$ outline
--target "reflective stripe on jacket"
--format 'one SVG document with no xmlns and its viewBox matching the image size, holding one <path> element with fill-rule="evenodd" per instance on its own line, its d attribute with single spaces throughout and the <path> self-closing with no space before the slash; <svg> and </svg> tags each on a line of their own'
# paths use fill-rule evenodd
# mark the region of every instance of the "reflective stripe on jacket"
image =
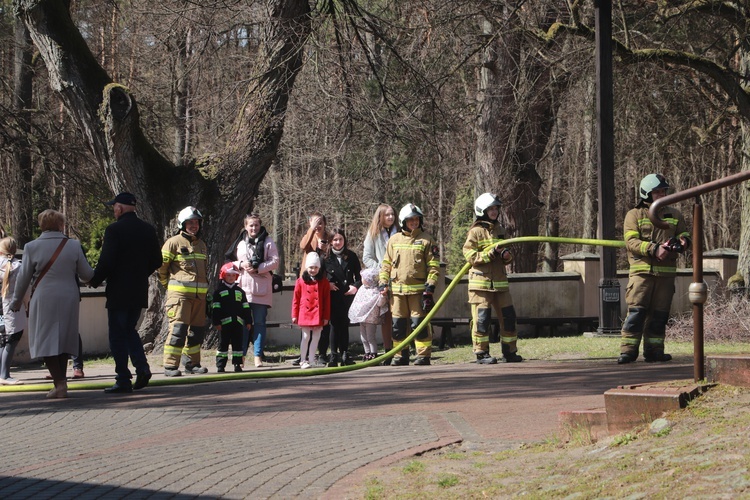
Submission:
<svg viewBox="0 0 750 500">
<path fill-rule="evenodd" d="M 678 253 L 670 252 L 664 260 L 658 261 L 655 256 L 657 247 L 673 237 L 683 237 L 689 240 L 690 236 L 683 217 L 679 210 L 670 206 L 663 207 L 658 215 L 670 225 L 668 229 L 655 228 L 648 215 L 649 211 L 648 205 L 631 209 L 626 215 L 623 228 L 630 268 L 629 275 L 649 274 L 656 276 L 675 276 Z"/>
<path fill-rule="evenodd" d="M 463 247 L 463 254 L 467 262 L 471 264 L 468 287 L 469 291 L 508 291 L 509 287 L 506 269 L 506 265 L 512 261 L 512 257 L 506 262 L 494 254 L 494 247 L 505 238 L 505 229 L 499 224 L 478 219 L 469 230 L 466 241 Z"/>
<path fill-rule="evenodd" d="M 431 236 L 419 229 L 412 232 L 403 231 L 394 235 L 389 239 L 385 255 L 381 264 L 381 269 L 379 277 L 380 284 L 389 285 L 393 294 L 406 295 L 423 293 L 428 285 L 434 288 L 439 277 L 440 262 L 437 247 Z"/>
<path fill-rule="evenodd" d="M 203 240 L 191 237 L 186 233 L 182 232 L 166 240 L 162 248 L 162 266 L 158 269 L 159 280 L 171 295 L 194 297 L 198 295 L 206 295 L 208 289 L 207 266 L 207 247 Z"/>
</svg>

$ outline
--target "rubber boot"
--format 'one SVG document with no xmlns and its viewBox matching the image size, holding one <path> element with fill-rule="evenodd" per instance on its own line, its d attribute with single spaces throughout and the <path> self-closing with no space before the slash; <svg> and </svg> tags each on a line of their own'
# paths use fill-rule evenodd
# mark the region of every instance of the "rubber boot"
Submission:
<svg viewBox="0 0 750 500">
<path fill-rule="evenodd" d="M 493 357 L 488 353 L 483 351 L 479 351 L 475 353 L 476 359 L 477 364 L 497 364 L 497 358 Z"/>
<path fill-rule="evenodd" d="M 387 366 L 391 365 L 392 361 L 392 357 L 390 357 L 383 360 L 382 363 L 383 366 Z M 375 355 L 376 358 L 378 356 L 376 352 Z M 384 351 L 387 352 L 388 352 L 388 350 Z"/>
<path fill-rule="evenodd" d="M 217 373 L 221 373 L 225 372 L 225 369 L 227 364 L 227 360 L 226 356 L 217 356 L 216 359 L 216 363 Z"/>
<path fill-rule="evenodd" d="M 507 363 L 519 362 L 523 361 L 523 358 L 515 352 L 510 352 L 508 347 L 504 344 L 502 347 L 503 361 Z"/>
<path fill-rule="evenodd" d="M 395 360 L 393 364 L 403 366 L 409 365 L 409 362 L 410 352 L 408 348 L 403 350 L 402 349 L 400 357 L 396 360 Z"/>
<path fill-rule="evenodd" d="M 619 364 L 627 364 L 633 362 L 635 362 L 637 358 L 637 355 L 631 355 L 627 353 L 623 353 L 618 357 L 617 362 Z"/>
<path fill-rule="evenodd" d="M 647 355 L 644 352 L 644 361 L 648 363 L 657 362 L 666 362 L 671 360 L 672 356 L 663 352 L 654 352 Z"/>
</svg>

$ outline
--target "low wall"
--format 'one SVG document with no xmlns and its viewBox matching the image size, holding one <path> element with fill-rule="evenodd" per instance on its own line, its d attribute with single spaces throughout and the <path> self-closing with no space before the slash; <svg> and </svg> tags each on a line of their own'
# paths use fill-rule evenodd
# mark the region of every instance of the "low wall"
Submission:
<svg viewBox="0 0 750 500">
<path fill-rule="evenodd" d="M 563 257 L 565 271 L 550 273 L 517 273 L 509 275 L 510 289 L 518 316 L 532 318 L 598 316 L 600 297 L 598 255 L 580 252 Z M 84 287 L 81 291 L 82 299 L 80 306 L 80 327 L 85 355 L 109 353 L 104 291 L 92 290 Z M 269 345 L 294 345 L 300 341 L 299 329 L 290 325 L 290 315 L 293 292 L 293 282 L 286 281 L 282 293 L 274 294 L 274 303 L 268 314 L 268 322 L 284 324 L 279 328 L 269 328 Z M 737 251 L 728 248 L 705 253 L 704 266 L 704 277 L 709 289 L 709 300 L 722 293 L 727 280 L 737 271 Z M 470 318 L 470 310 L 467 300 L 467 278 L 464 277 L 436 316 L 444 318 Z M 689 312 L 692 306 L 688 298 L 688 288 L 692 280 L 692 269 L 680 269 L 676 278 L 676 291 L 672 306 L 672 314 Z M 617 277 L 620 284 L 620 298 L 621 319 L 626 316 L 625 291 L 628 279 L 626 271 L 619 271 Z M 30 361 L 27 331 L 17 349 L 15 359 L 21 363 Z M 452 277 L 448 276 L 441 280 L 436 290 L 436 299 L 439 299 Z M 359 326 L 350 328 L 350 342 L 359 342 Z M 454 335 L 467 335 L 469 331 L 463 331 L 459 328 L 454 331 Z M 436 327 L 435 336 L 439 335 L 440 329 Z M 519 333 L 523 333 L 523 326 L 519 325 Z"/>
</svg>

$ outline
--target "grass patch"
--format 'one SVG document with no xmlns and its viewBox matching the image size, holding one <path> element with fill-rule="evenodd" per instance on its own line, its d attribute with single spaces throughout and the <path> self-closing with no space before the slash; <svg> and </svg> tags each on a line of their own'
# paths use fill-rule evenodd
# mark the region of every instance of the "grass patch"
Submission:
<svg viewBox="0 0 750 500">
<path fill-rule="evenodd" d="M 424 463 L 420 461 L 410 461 L 407 465 L 403 467 L 402 471 L 406 474 L 416 474 L 420 473 L 424 471 L 426 467 Z"/>
<path fill-rule="evenodd" d="M 439 478 L 437 484 L 442 488 L 449 488 L 458 485 L 460 481 L 458 477 L 452 474 L 448 474 Z"/>
</svg>

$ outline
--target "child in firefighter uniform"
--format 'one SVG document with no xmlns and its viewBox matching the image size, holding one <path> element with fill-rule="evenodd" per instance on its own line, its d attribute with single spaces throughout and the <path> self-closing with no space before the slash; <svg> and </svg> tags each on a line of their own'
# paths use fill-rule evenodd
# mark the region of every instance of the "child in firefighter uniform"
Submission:
<svg viewBox="0 0 750 500">
<path fill-rule="evenodd" d="M 409 332 L 408 323 L 410 317 L 412 330 L 418 326 L 434 305 L 433 293 L 439 276 L 439 255 L 438 248 L 432 237 L 423 231 L 423 213 L 416 205 L 409 203 L 400 209 L 399 216 L 402 230 L 389 239 L 379 275 L 379 286 L 383 295 L 391 293 L 391 308 L 393 320 L 393 339 L 397 344 L 407 338 Z M 417 355 L 414 365 L 430 365 L 432 334 L 429 323 L 417 336 L 415 340 Z M 397 365 L 409 365 L 409 347 L 402 349 L 400 357 L 393 362 Z"/>
<path fill-rule="evenodd" d="M 661 174 L 650 174 L 642 179 L 639 190 L 640 202 L 626 214 L 623 227 L 629 263 L 629 278 L 625 297 L 628 307 L 628 314 L 622 326 L 620 354 L 617 364 L 628 364 L 638 359 L 640 341 L 643 340 L 643 354 L 646 362 L 663 362 L 671 360 L 672 356 L 664 352 L 665 331 L 675 287 L 676 263 L 678 255 L 690 244 L 690 236 L 683 217 L 678 209 L 668 206 L 662 207 L 657 215 L 670 225 L 668 229 L 655 228 L 649 218 L 649 209 L 652 202 L 667 195 L 669 184 Z"/>
<path fill-rule="evenodd" d="M 252 317 L 246 294 L 236 282 L 240 273 L 231 261 L 222 266 L 219 275 L 220 281 L 212 297 L 212 323 L 220 334 L 220 344 L 216 356 L 216 362 L 217 372 L 221 373 L 225 371 L 229 355 L 229 346 L 232 345 L 232 363 L 235 372 L 242 372 L 243 356 L 243 333 L 246 327 L 251 329 Z"/>
<path fill-rule="evenodd" d="M 162 265 L 158 271 L 159 282 L 166 288 L 166 310 L 169 323 L 169 330 L 164 349 L 164 363 L 165 375 L 169 377 L 179 376 L 183 373 L 178 369 L 182 359 L 186 373 L 201 374 L 206 373 L 207 369 L 201 366 L 200 348 L 205 336 L 207 324 L 206 296 L 208 289 L 207 266 L 207 246 L 200 236 L 202 215 L 195 207 L 189 206 L 178 213 L 180 232 L 166 241 L 162 248 Z"/>
<path fill-rule="evenodd" d="M 489 353 L 489 338 L 492 307 L 501 318 L 501 348 L 504 362 L 519 362 L 523 359 L 517 352 L 516 315 L 509 289 L 506 267 L 513 259 L 509 250 L 498 243 L 505 239 L 505 229 L 498 223 L 500 201 L 494 194 L 484 193 L 476 199 L 474 206 L 476 220 L 469 230 L 466 241 L 463 246 L 463 256 L 472 266 L 469 272 L 468 292 L 472 315 L 472 341 L 477 363 L 484 364 L 495 364 L 498 360 Z"/>
</svg>

